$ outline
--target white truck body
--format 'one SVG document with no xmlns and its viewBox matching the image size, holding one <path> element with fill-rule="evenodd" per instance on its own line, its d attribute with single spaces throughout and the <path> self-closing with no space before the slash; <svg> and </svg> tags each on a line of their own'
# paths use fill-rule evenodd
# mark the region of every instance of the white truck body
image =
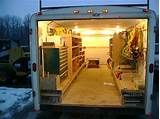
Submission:
<svg viewBox="0 0 160 119">
<path fill-rule="evenodd" d="M 153 81 L 153 71 L 150 71 L 154 63 L 154 59 L 155 39 L 155 34 L 154 30 L 156 25 L 156 20 L 154 12 L 150 10 L 138 8 L 128 7 L 108 6 L 86 6 L 82 7 L 76 7 L 60 8 L 43 11 L 42 12 L 33 14 L 33 15 L 30 22 L 30 41 L 31 61 L 31 69 L 32 85 L 34 97 L 33 96 L 34 105 L 34 109 L 36 110 L 40 110 L 40 89 L 39 82 L 40 84 L 39 75 L 39 62 L 38 38 L 38 25 L 37 27 L 38 21 L 53 20 L 61 20 L 76 19 L 74 20 L 81 19 L 137 19 L 135 18 L 144 19 L 148 19 L 148 41 L 147 48 L 148 46 L 147 53 L 146 74 L 145 96 L 145 105 L 144 109 L 146 114 L 150 114 L 151 112 L 152 101 Z M 91 7 L 95 12 L 94 16 L 86 13 L 88 9 L 90 9 Z M 105 15 L 101 14 L 102 9 L 107 9 L 108 10 L 107 15 Z M 74 9 L 75 10 L 79 10 L 81 12 L 77 15 L 73 14 Z"/>
</svg>

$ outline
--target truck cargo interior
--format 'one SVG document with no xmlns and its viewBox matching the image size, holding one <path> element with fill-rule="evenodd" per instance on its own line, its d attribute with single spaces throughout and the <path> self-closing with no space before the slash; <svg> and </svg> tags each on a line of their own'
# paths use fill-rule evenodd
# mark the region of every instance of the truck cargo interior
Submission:
<svg viewBox="0 0 160 119">
<path fill-rule="evenodd" d="M 101 107 L 110 106 L 136 106 L 143 107 L 145 102 L 146 66 L 147 56 L 146 58 L 147 50 L 147 30 L 148 19 L 82 19 L 80 20 L 58 20 L 42 21 L 38 21 L 38 33 L 39 55 L 40 62 L 39 63 L 39 71 L 40 93 L 41 98 L 40 99 L 41 104 L 48 104 L 52 105 L 56 104 L 69 105 L 74 105 L 103 106 Z"/>
</svg>

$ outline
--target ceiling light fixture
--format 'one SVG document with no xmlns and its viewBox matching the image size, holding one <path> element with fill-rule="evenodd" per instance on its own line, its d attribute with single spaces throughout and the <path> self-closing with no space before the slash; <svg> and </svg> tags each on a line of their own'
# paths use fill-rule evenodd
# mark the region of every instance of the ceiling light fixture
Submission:
<svg viewBox="0 0 160 119">
<path fill-rule="evenodd" d="M 93 12 L 92 8 L 91 10 L 90 8 L 87 12 L 90 14 L 94 13 Z"/>
<path fill-rule="evenodd" d="M 102 10 L 102 13 L 106 13 L 104 14 L 108 13 L 108 9 L 106 8 Z"/>
<path fill-rule="evenodd" d="M 79 14 L 81 12 L 78 10 L 74 10 L 73 13 L 75 14 Z"/>
</svg>

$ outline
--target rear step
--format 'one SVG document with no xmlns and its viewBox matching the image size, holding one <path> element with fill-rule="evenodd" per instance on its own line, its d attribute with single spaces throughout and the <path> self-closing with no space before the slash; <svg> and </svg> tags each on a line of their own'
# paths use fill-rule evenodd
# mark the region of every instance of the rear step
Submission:
<svg viewBox="0 0 160 119">
<path fill-rule="evenodd" d="M 144 91 L 140 90 L 124 90 L 126 89 L 122 90 L 121 91 L 123 104 L 126 105 L 130 106 L 128 105 L 132 106 L 135 105 L 140 106 L 144 106 Z"/>
<path fill-rule="evenodd" d="M 57 104 L 61 102 L 61 97 L 62 91 L 58 90 L 41 90 L 40 93 L 41 100 L 41 104 Z"/>
</svg>

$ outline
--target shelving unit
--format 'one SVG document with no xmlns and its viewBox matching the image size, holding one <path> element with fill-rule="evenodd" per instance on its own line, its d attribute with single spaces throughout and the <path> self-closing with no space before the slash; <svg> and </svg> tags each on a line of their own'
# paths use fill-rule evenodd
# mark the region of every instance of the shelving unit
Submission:
<svg viewBox="0 0 160 119">
<path fill-rule="evenodd" d="M 82 40 L 80 36 L 81 35 L 73 35 L 72 38 L 72 74 L 73 72 L 72 76 L 74 77 L 74 73 L 75 75 L 77 70 L 78 71 L 81 66 L 84 62 L 84 57 L 85 59 L 84 52 L 83 50 L 82 52 Z"/>
<path fill-rule="evenodd" d="M 84 65 L 85 57 L 85 51 L 83 51 L 82 42 L 82 40 L 79 34 L 71 34 L 73 35 L 64 36 L 64 39 L 66 39 L 66 44 L 68 48 L 68 79 L 63 81 L 61 84 L 62 95 L 63 94 L 64 94 L 66 90 L 70 85 L 72 82 L 76 77 L 84 66 L 85 64 Z"/>
<path fill-rule="evenodd" d="M 43 71 L 43 77 L 45 81 L 47 77 L 47 76 L 51 75 L 55 75 L 57 78 L 57 76 L 60 78 L 56 79 L 48 79 L 51 80 L 56 80 L 56 82 L 60 82 L 58 83 L 56 83 L 56 88 L 59 88 L 60 86 L 60 84 L 63 80 L 65 80 L 68 76 L 68 47 L 64 46 L 66 47 L 56 47 L 55 49 L 55 46 L 50 46 L 50 43 L 45 43 L 44 47 L 43 45 L 42 48 L 42 64 L 44 68 L 42 69 Z"/>
<path fill-rule="evenodd" d="M 136 84 L 134 80 L 138 78 L 136 74 L 129 74 L 134 76 L 132 77 L 128 77 L 129 75 L 127 77 L 127 73 L 123 74 L 124 76 L 120 78 L 116 78 L 118 77 L 116 75 L 114 71 L 113 73 L 114 79 L 119 92 L 122 99 L 122 103 L 125 105 L 132 105 L 143 106 L 144 104 L 144 92 L 143 90 L 139 90 L 137 85 Z"/>
<path fill-rule="evenodd" d="M 138 90 L 137 86 L 136 86 L 135 81 L 134 83 L 132 78 L 131 80 L 131 77 L 126 78 L 128 77 L 125 78 L 121 77 L 121 80 L 119 77 L 118 79 L 115 72 L 113 72 L 113 75 L 115 82 L 120 94 L 121 94 L 121 91 L 125 89 L 128 90 Z"/>
<path fill-rule="evenodd" d="M 60 59 L 60 71 L 59 76 L 60 74 L 60 79 L 63 79 L 67 77 L 68 75 L 68 56 L 67 47 L 62 47 L 58 50 L 60 50 L 60 55 L 59 53 Z"/>
</svg>

